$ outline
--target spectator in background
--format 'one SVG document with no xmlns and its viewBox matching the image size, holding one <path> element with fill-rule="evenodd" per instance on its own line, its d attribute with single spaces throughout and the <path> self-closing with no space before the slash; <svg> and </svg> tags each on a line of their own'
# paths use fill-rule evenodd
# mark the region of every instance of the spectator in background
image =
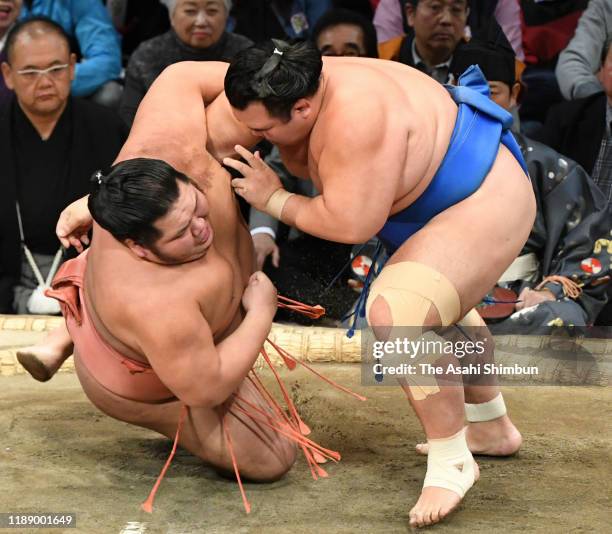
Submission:
<svg viewBox="0 0 612 534">
<path fill-rule="evenodd" d="M 325 13 L 319 20 L 313 29 L 312 39 L 323 56 L 352 56 L 378 58 L 376 35 L 372 22 L 357 12 L 345 9 L 332 9 Z"/>
<path fill-rule="evenodd" d="M 320 239 L 303 233 L 294 228 L 287 229 L 275 217 L 251 207 L 249 220 L 256 256 L 256 269 L 264 269 L 282 294 L 288 294 L 304 302 L 320 302 L 324 304 L 329 318 L 340 319 L 354 303 L 355 295 L 346 283 L 347 275 L 328 286 L 346 265 L 352 247 Z M 376 35 L 372 22 L 358 13 L 344 9 L 332 9 L 322 15 L 312 31 L 312 39 L 324 56 L 344 56 L 377 57 Z M 282 163 L 278 149 L 274 147 L 265 160 L 281 178 L 284 188 L 312 198 L 318 194 L 311 180 L 305 180 L 292 176 Z M 289 318 L 287 312 L 278 311 L 278 320 Z M 290 316 L 291 320 L 309 322 L 302 317 Z"/>
<path fill-rule="evenodd" d="M 169 65 L 182 61 L 230 61 L 236 53 L 251 46 L 252 42 L 246 37 L 225 30 L 231 6 L 231 0 L 163 0 L 170 14 L 171 28 L 168 32 L 144 42 L 133 53 L 127 66 L 125 86 L 120 107 L 120 114 L 126 124 L 131 125 L 141 100 L 158 75 Z"/>
<path fill-rule="evenodd" d="M 520 105 L 521 129 L 528 135 L 536 138 L 545 120 L 548 109 L 556 103 L 563 100 L 555 74 L 555 68 L 559 54 L 568 44 L 573 35 L 582 12 L 586 7 L 589 0 L 560 0 L 543 2 L 539 0 L 520 0 L 522 26 L 521 30 L 526 67 L 521 79 L 527 90 Z"/>
<path fill-rule="evenodd" d="M 116 81 L 120 78 L 122 66 L 121 59 L 120 38 L 113 25 L 109 15 L 101 0 L 65 0 L 60 2 L 52 0 L 24 0 L 21 19 L 39 15 L 48 17 L 58 23 L 70 37 L 72 49 L 78 54 L 74 80 L 72 84 L 71 93 L 77 97 L 90 97 L 96 102 L 111 107 L 118 107 L 121 96 L 121 85 Z"/>
<path fill-rule="evenodd" d="M 559 104 L 550 109 L 542 132 L 539 139 L 556 150 L 574 159 L 590 173 L 593 179 L 603 192 L 608 201 L 612 200 L 612 40 L 603 49 L 600 74 L 604 90 L 591 96 Z"/>
<path fill-rule="evenodd" d="M 555 73 L 563 96 L 568 100 L 588 97 L 602 91 L 602 85 L 597 76 L 601 63 L 602 52 L 612 43 L 612 0 L 591 0 L 589 5 L 580 18 L 574 36 L 568 45 L 560 54 Z"/>
<path fill-rule="evenodd" d="M 519 59 L 523 61 L 524 55 L 522 44 L 521 20 L 518 0 L 469 0 L 468 4 L 469 10 L 468 23 L 470 34 L 478 32 L 481 28 L 486 29 L 492 17 L 496 19 Z M 379 44 L 409 32 L 404 11 L 407 0 L 381 0 L 375 12 L 374 19 L 374 24 L 376 28 Z"/>
<path fill-rule="evenodd" d="M 468 19 L 471 34 L 476 34 L 487 31 L 492 17 L 503 31 L 505 36 L 519 60 L 524 61 L 524 53 L 522 43 L 521 12 L 519 4 L 519 0 L 469 0 L 470 13 Z"/>
<path fill-rule="evenodd" d="M 166 32 L 170 27 L 168 11 L 162 4 L 160 0 L 106 0 L 106 6 L 114 26 L 121 36 L 121 45 L 123 57 L 123 63 L 127 63 L 127 60 L 140 43 Z"/>
<path fill-rule="evenodd" d="M 6 60 L 6 55 L 4 49 L 7 35 L 10 29 L 18 17 L 21 9 L 22 0 L 0 0 L 0 63 Z M 10 97 L 11 92 L 6 86 L 3 77 L 0 77 L 0 105 Z"/>
<path fill-rule="evenodd" d="M 581 166 L 550 148 L 519 133 L 514 132 L 528 167 L 538 207 L 535 223 L 528 240 L 519 256 L 502 276 L 498 285 L 514 290 L 519 296 L 519 302 L 507 311 L 508 318 L 491 326 L 492 332 L 529 334 L 540 332 L 551 326 L 579 326 L 592 325 L 607 301 L 606 288 L 610 278 L 611 256 L 607 244 L 612 228 L 612 209 L 599 189 Z M 484 36 L 477 36 L 456 52 L 454 67 L 458 76 L 473 64 L 478 64 L 488 80 L 492 99 L 509 112 L 515 106 L 520 87 L 515 75 L 516 71 L 514 54 L 499 28 L 492 27 Z M 492 305 L 486 305 L 480 309 L 486 317 Z"/>
<path fill-rule="evenodd" d="M 408 24 L 414 31 L 414 35 L 404 35 L 379 44 L 379 58 L 395 60 L 420 70 L 441 83 L 448 83 L 450 79 L 451 66 L 453 53 L 465 35 L 468 12 L 468 0 L 409 0 L 405 7 Z"/>
<path fill-rule="evenodd" d="M 0 313 L 48 313 L 59 309 L 43 293 L 46 278 L 50 280 L 62 254 L 55 232 L 55 226 L 60 213 L 67 205 L 89 191 L 89 180 L 94 171 L 110 166 L 127 136 L 127 129 L 113 112 L 92 102 L 70 96 L 71 81 L 74 77 L 76 58 L 70 51 L 69 40 L 61 26 L 47 18 L 37 17 L 14 25 L 6 42 L 7 61 L 2 63 L 2 73 L 8 87 L 14 90 L 14 96 L 0 108 L 0 159 L 3 163 L 0 203 Z"/>
<path fill-rule="evenodd" d="M 312 29 L 321 15 L 332 7 L 332 0 L 235 0 L 232 12 L 232 17 L 235 24 L 234 31 L 249 38 L 256 43 L 273 38 L 286 39 L 305 38 L 309 37 Z"/>
</svg>

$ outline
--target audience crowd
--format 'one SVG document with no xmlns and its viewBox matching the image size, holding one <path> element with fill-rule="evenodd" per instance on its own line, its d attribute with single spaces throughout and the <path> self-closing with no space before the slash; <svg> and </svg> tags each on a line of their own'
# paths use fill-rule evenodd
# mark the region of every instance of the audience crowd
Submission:
<svg viewBox="0 0 612 534">
<path fill-rule="evenodd" d="M 56 313 L 42 292 L 66 255 L 54 236 L 55 222 L 64 206 L 86 193 L 97 169 L 108 170 L 127 136 L 141 100 L 158 75 L 170 64 L 182 61 L 231 61 L 238 52 L 263 39 L 312 39 L 324 56 L 355 56 L 400 62 L 422 71 L 441 84 L 453 84 L 468 66 L 478 64 L 489 82 L 491 98 L 516 118 L 513 128 L 529 170 L 539 209 L 533 231 L 523 250 L 479 309 L 498 331 L 530 333 L 552 326 L 610 325 L 612 221 L 612 0 L 142 0 L 0 0 L 0 157 L 4 169 L 0 178 L 0 313 Z M 372 263 L 384 262 L 384 254 L 374 257 L 375 241 L 349 247 L 304 235 L 253 209 L 248 216 L 258 262 L 286 296 L 324 305 L 337 323 L 350 311 Z M 294 177 L 285 169 L 275 146 L 262 147 L 268 164 L 279 174 L 287 190 L 316 196 L 312 183 Z M 495 309 L 499 294 L 505 295 L 505 305 Z"/>
</svg>

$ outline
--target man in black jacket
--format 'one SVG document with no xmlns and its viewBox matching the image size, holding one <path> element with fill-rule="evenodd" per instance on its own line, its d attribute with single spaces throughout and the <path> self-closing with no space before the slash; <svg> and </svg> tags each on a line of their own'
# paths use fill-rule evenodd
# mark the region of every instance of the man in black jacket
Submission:
<svg viewBox="0 0 612 534">
<path fill-rule="evenodd" d="M 14 97 L 0 108 L 0 161 L 3 167 L 0 185 L 0 313 L 48 313 L 53 310 L 42 291 L 50 271 L 56 269 L 63 255 L 53 229 L 64 206 L 88 192 L 90 175 L 98 169 L 110 166 L 127 136 L 127 129 L 119 118 L 106 108 L 70 96 L 70 83 L 74 76 L 75 56 L 70 53 L 68 37 L 59 25 L 42 16 L 17 23 L 9 34 L 5 46 L 7 61 L 2 63 L 2 72 L 7 86 L 15 91 Z"/>
</svg>

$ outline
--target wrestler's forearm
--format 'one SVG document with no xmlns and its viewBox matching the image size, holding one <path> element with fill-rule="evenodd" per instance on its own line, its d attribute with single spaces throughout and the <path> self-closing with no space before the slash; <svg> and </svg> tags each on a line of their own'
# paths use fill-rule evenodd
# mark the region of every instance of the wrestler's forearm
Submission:
<svg viewBox="0 0 612 534">
<path fill-rule="evenodd" d="M 367 218 L 363 212 L 358 216 L 353 216 L 350 209 L 341 209 L 333 210 L 326 204 L 323 194 L 313 198 L 300 195 L 292 195 L 287 201 L 282 210 L 281 221 L 289 226 L 293 226 L 306 233 L 324 239 L 341 243 L 347 243 L 351 244 L 364 242 L 371 238 L 376 232 L 376 226 L 372 224 L 373 218 L 369 212 Z"/>
<path fill-rule="evenodd" d="M 270 331 L 275 310 L 250 310 L 238 328 L 227 338 L 217 345 L 217 350 L 219 357 L 219 366 L 214 388 L 211 392 L 214 406 L 223 403 L 240 385 L 254 364 L 265 341 Z"/>
</svg>

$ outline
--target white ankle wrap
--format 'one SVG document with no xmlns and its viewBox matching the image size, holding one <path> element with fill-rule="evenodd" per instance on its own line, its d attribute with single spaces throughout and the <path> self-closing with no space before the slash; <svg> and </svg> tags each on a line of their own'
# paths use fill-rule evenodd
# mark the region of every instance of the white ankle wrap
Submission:
<svg viewBox="0 0 612 534">
<path fill-rule="evenodd" d="M 484 422 L 496 419 L 506 414 L 507 412 L 504 400 L 502 395 L 500 392 L 496 397 L 489 401 L 478 404 L 471 404 L 465 403 L 465 411 L 468 422 Z"/>
<path fill-rule="evenodd" d="M 475 479 L 475 463 L 472 455 L 468 448 L 465 435 L 466 427 L 450 438 L 436 439 L 428 439 L 429 450 L 426 474 L 423 487 L 439 487 L 455 492 L 462 498 L 474 483 Z"/>
</svg>

